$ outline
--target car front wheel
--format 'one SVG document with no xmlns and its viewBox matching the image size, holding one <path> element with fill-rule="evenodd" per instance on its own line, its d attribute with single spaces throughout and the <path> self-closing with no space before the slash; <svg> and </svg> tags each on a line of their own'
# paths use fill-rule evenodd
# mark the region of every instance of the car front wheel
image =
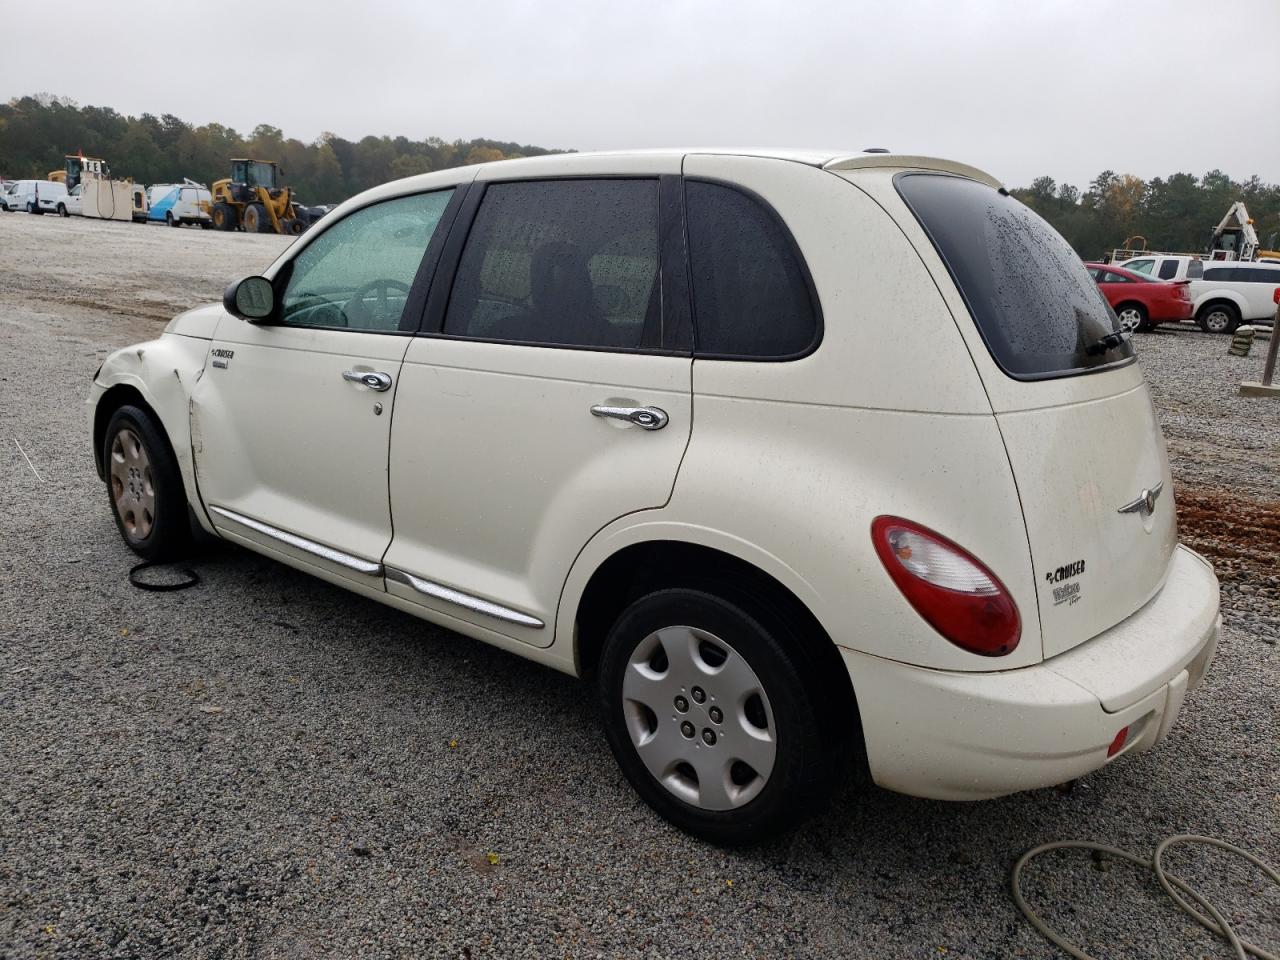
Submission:
<svg viewBox="0 0 1280 960">
<path fill-rule="evenodd" d="M 716 843 L 739 844 L 760 840 L 800 822 L 829 795 L 835 767 L 820 724 L 818 684 L 788 637 L 768 627 L 743 606 L 699 590 L 678 588 L 656 591 L 636 601 L 624 611 L 606 638 L 598 678 L 608 741 L 624 773 L 643 799 L 668 820 L 687 832 Z"/>
<path fill-rule="evenodd" d="M 105 431 L 102 454 L 109 502 L 118 528 L 127 545 L 140 556 L 149 561 L 170 560 L 185 553 L 190 543 L 190 527 L 187 515 L 187 505 L 179 469 L 161 427 L 146 410 L 126 404 L 114 412 Z"/>
</svg>

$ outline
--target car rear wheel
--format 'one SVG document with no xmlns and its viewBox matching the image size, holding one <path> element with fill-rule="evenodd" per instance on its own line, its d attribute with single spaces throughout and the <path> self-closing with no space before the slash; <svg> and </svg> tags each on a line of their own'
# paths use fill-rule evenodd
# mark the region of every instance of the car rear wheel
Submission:
<svg viewBox="0 0 1280 960">
<path fill-rule="evenodd" d="M 598 679 L 608 741 L 626 777 L 646 802 L 679 828 L 715 843 L 738 844 L 762 839 L 799 822 L 829 795 L 835 769 L 819 717 L 820 679 L 808 676 L 807 660 L 789 642 L 738 604 L 699 590 L 678 588 L 656 591 L 632 603 L 617 620 L 604 643 Z"/>
<path fill-rule="evenodd" d="M 148 412 L 136 406 L 126 405 L 114 411 L 105 431 L 102 453 L 108 497 L 118 529 L 129 548 L 146 560 L 157 561 L 172 559 L 187 552 L 191 539 L 186 500 L 180 472 L 161 427 Z"/>
<path fill-rule="evenodd" d="M 1145 308 L 1141 304 L 1132 303 L 1123 305 L 1116 311 L 1121 330 L 1126 332 L 1145 331 L 1150 329 Z"/>
<path fill-rule="evenodd" d="M 168 226 L 172 227 L 176 227 L 180 226 L 180 222 L 174 218 L 172 211 L 167 211 L 165 216 Z"/>
<path fill-rule="evenodd" d="M 1227 334 L 1233 333 L 1240 322 L 1239 313 L 1233 305 L 1226 303 L 1215 303 L 1208 305 L 1202 309 L 1197 317 L 1198 324 L 1205 332 Z"/>
</svg>

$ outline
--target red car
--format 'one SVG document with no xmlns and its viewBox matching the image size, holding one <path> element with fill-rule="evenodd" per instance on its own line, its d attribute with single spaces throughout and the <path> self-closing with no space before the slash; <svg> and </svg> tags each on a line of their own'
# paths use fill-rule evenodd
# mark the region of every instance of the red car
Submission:
<svg viewBox="0 0 1280 960">
<path fill-rule="evenodd" d="M 1128 332 L 1149 330 L 1159 323 L 1185 321 L 1192 319 L 1193 309 L 1189 291 L 1189 280 L 1174 281 L 1160 280 L 1110 264 L 1086 263 L 1086 268 L 1118 316 L 1121 329 Z"/>
</svg>

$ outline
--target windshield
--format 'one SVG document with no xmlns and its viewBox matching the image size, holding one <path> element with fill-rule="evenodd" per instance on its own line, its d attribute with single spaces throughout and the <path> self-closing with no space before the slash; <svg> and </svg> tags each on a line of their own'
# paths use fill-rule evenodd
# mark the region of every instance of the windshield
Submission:
<svg viewBox="0 0 1280 960">
<path fill-rule="evenodd" d="M 1114 314 L 1075 251 L 1049 224 L 1011 196 L 979 182 L 948 174 L 904 173 L 895 177 L 896 188 L 926 231 L 953 278 L 993 358 L 1008 375 L 1021 380 L 1068 376 L 1131 361 L 1134 353 L 1131 343 L 1111 336 L 1120 331 Z"/>
<path fill-rule="evenodd" d="M 274 189 L 276 185 L 275 167 L 270 162 L 242 160 L 233 162 L 232 179 L 236 182 L 243 183 L 252 187 L 265 187 L 269 189 Z"/>
</svg>

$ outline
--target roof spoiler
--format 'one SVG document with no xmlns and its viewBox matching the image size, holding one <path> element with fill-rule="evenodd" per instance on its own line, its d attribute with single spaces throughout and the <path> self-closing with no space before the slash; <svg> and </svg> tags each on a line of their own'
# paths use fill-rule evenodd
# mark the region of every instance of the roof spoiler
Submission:
<svg viewBox="0 0 1280 960">
<path fill-rule="evenodd" d="M 991 175 L 977 168 L 957 162 L 937 158 L 914 155 L 886 154 L 869 154 L 865 153 L 836 158 L 824 164 L 823 169 L 833 171 L 846 171 L 870 168 L 898 168 L 919 169 L 951 173 L 966 177 L 986 184 L 998 190 L 1004 189 L 1003 185 Z"/>
</svg>

